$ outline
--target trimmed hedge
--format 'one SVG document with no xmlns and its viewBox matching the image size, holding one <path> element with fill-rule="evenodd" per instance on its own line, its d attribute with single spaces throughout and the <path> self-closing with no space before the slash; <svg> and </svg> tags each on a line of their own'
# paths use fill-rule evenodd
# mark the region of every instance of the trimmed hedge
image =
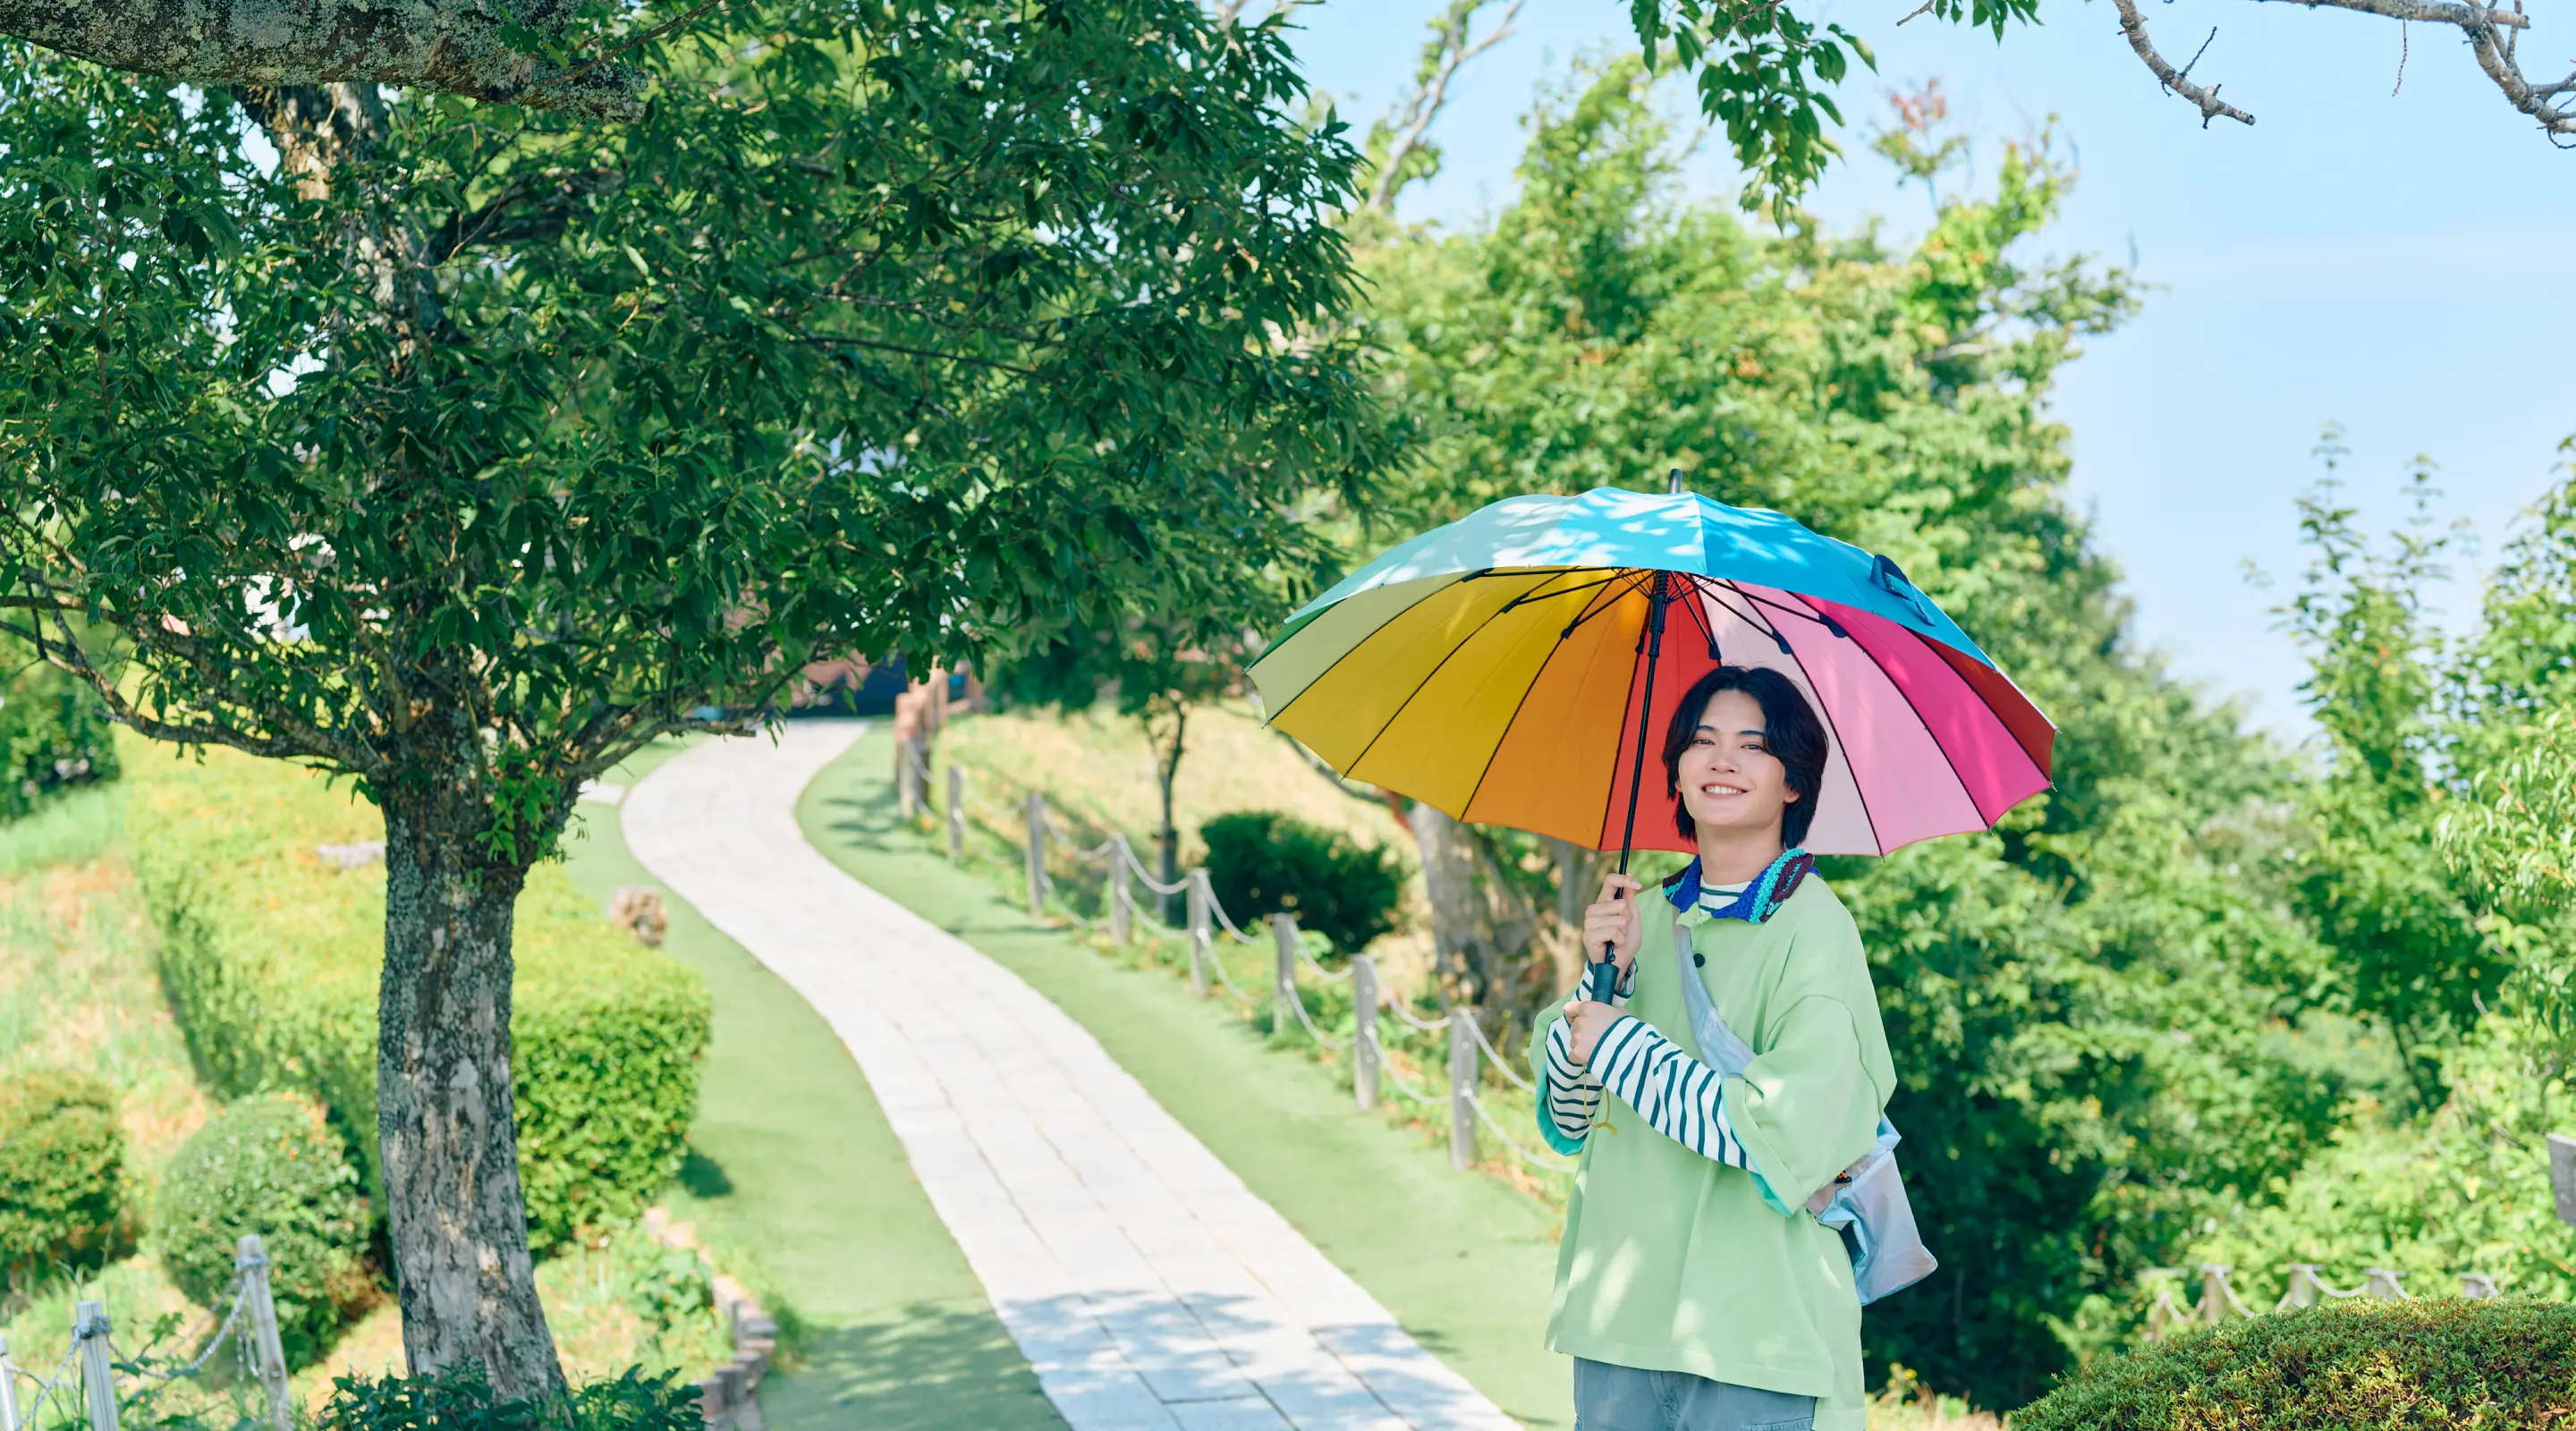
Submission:
<svg viewBox="0 0 2576 1431">
<path fill-rule="evenodd" d="M 2350 1302 L 2265 1316 L 2179 1337 L 2128 1355 L 2106 1357 L 2010 1418 L 2013 1431 L 2434 1431 L 2564 1427 L 2576 1416 L 2576 1305 L 2516 1298 L 2471 1301 L 2445 1298 L 2394 1302 Z"/>
<path fill-rule="evenodd" d="M 1364 847 L 1342 834 L 1285 813 L 1259 810 L 1221 814 L 1200 827 L 1210 887 L 1218 900 L 1239 922 L 1284 911 L 1296 915 L 1300 928 L 1325 935 L 1336 955 L 1348 957 L 1395 928 L 1405 879 L 1401 861 L 1389 851 Z"/>
<path fill-rule="evenodd" d="M 381 864 L 341 873 L 322 864 L 315 847 L 382 839 L 380 813 L 313 773 L 219 749 L 180 759 L 137 741 L 127 749 L 128 845 L 161 934 L 164 984 L 202 1075 L 229 1097 L 278 1088 L 310 1093 L 342 1124 L 371 1198 L 382 1204 L 375 1129 L 377 988 L 382 962 L 385 875 Z M 696 974 L 615 929 L 556 865 L 531 870 L 515 914 L 514 1073 L 521 1164 L 532 1244 L 545 1249 L 588 1227 L 632 1218 L 677 1171 L 694 1109 L 711 1008 Z"/>
<path fill-rule="evenodd" d="M 367 1262 L 371 1218 L 342 1138 L 327 1127 L 321 1107 L 296 1094 L 270 1092 L 233 1102 L 187 1140 L 164 1171 L 155 1204 L 155 1237 L 163 1264 L 180 1290 L 199 1306 L 224 1311 L 235 1276 L 239 1238 L 257 1232 L 272 1266 L 271 1283 L 284 1353 L 291 1369 L 309 1364 L 376 1292 Z"/>
<path fill-rule="evenodd" d="M 0 1263 L 20 1285 L 59 1262 L 84 1271 L 116 1258 L 134 1240 L 137 1224 L 125 1162 L 126 1142 L 113 1087 L 93 1075 L 69 1070 L 37 1069 L 0 1081 Z"/>
</svg>

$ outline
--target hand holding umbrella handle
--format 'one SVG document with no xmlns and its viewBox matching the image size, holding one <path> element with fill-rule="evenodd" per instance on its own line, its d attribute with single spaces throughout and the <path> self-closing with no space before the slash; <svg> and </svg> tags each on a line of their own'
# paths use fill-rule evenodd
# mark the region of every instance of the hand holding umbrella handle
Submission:
<svg viewBox="0 0 2576 1431">
<path fill-rule="evenodd" d="M 1592 1002 L 1609 1005 L 1615 997 L 1619 974 L 1615 959 L 1615 942 L 1604 942 L 1602 959 L 1587 966 L 1585 997 Z M 1629 897 L 1623 889 L 1618 896 L 1624 900 Z"/>
</svg>

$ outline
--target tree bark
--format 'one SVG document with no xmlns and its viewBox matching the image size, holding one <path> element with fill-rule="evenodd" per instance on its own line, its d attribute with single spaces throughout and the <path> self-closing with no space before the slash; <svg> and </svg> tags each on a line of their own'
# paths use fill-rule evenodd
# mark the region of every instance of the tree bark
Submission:
<svg viewBox="0 0 2576 1431">
<path fill-rule="evenodd" d="M 417 0 L 405 5 L 369 0 L 0 0 L 0 33 L 109 67 L 207 86 L 308 86 L 347 82 L 393 85 L 625 122 L 641 114 L 644 76 L 631 67 L 594 57 L 559 66 L 527 53 L 505 36 L 513 25 L 560 40 L 575 11 L 566 0 Z"/>
<path fill-rule="evenodd" d="M 565 1390 L 556 1349 L 536 1295 L 517 1158 L 511 1035 L 514 906 L 525 869 L 495 868 L 472 860 L 475 805 L 451 812 L 389 799 L 386 804 L 387 922 L 380 1004 L 377 1122 L 406 1355 L 415 1375 L 463 1363 L 482 1366 L 498 1394 L 511 1399 L 552 1397 Z"/>
<path fill-rule="evenodd" d="M 1179 845 L 1174 806 L 1177 771 L 1183 757 L 1186 728 L 1186 708 L 1178 708 L 1172 714 L 1171 737 L 1167 751 L 1158 751 L 1158 779 L 1160 802 L 1160 827 L 1158 831 L 1160 879 L 1167 887 L 1180 881 L 1178 850 Z M 1185 921 L 1182 894 L 1166 894 L 1160 898 L 1166 926 L 1177 927 Z M 1154 734 L 1149 720 L 1148 735 Z"/>
</svg>

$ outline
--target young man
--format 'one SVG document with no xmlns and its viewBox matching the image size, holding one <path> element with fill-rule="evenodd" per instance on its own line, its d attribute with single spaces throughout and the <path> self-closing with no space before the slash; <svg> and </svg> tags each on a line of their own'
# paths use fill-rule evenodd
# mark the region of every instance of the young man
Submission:
<svg viewBox="0 0 2576 1431">
<path fill-rule="evenodd" d="M 1581 1158 L 1562 1244 L 1547 1344 L 1573 1357 L 1578 1431 L 1864 1431 L 1859 1304 L 1844 1242 L 1811 1215 L 1807 1205 L 1870 1147 L 1895 1080 L 1864 954 L 1852 919 L 1798 847 L 1814 815 L 1829 750 L 1823 728 L 1796 685 L 1774 670 L 1726 666 L 1701 679 L 1677 707 L 1662 755 L 1681 834 L 1696 841 L 1699 857 L 1652 898 L 1630 877 L 1611 876 L 1584 919 L 1587 952 L 1612 947 L 1621 993 L 1610 1005 L 1575 997 L 1536 1028 L 1531 1056 L 1544 1082 L 1538 1119 L 1552 1146 Z M 1744 1046 L 1725 1056 L 1699 1048 L 1680 981 L 1686 972 L 1704 985 L 1717 1018 Z"/>
</svg>

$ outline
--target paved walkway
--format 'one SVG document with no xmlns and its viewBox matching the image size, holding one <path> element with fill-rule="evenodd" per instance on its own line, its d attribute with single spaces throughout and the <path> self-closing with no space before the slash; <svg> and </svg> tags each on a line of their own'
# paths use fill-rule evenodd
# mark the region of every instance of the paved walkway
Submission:
<svg viewBox="0 0 2576 1431">
<path fill-rule="evenodd" d="M 928 1194 L 1050 1398 L 1075 1431 L 1510 1428 L 1512 1420 L 1399 1329 L 1391 1315 L 1241 1182 L 1111 1060 L 1091 1035 L 1007 969 L 843 872 L 805 842 L 793 813 L 800 792 L 860 734 L 861 722 L 795 722 L 769 740 L 710 741 L 671 761 L 626 793 L 622 820 L 629 847 L 647 868 L 788 983 L 826 1018 L 857 1060 Z"/>
</svg>

